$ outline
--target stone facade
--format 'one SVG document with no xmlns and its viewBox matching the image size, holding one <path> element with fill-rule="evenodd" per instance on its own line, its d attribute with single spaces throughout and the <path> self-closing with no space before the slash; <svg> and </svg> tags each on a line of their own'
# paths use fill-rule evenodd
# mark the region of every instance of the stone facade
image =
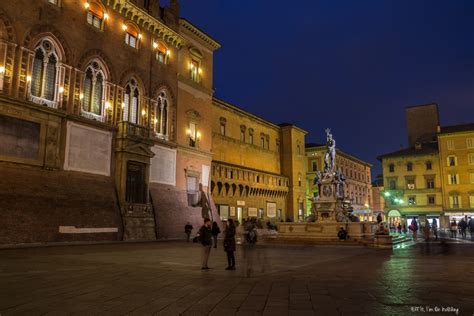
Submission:
<svg viewBox="0 0 474 316">
<path fill-rule="evenodd" d="M 411 106 L 406 108 L 406 119 L 408 138 L 408 143 L 410 147 L 415 145 L 415 143 L 431 142 L 436 141 L 437 126 L 439 125 L 439 117 L 438 108 L 437 104 L 428 104 L 424 105 Z"/>
<path fill-rule="evenodd" d="M 35 1 L 19 0 L 4 5 L 0 10 L 0 139 L 4 145 L 0 151 L 0 167 L 4 176 L 0 183 L 2 194 L 0 221 L 12 225 L 0 233 L 0 243 L 35 242 L 70 240 L 152 240 L 158 238 L 181 238 L 187 220 L 198 228 L 202 219 L 200 198 L 208 189 L 211 164 L 211 125 L 209 115 L 212 104 L 212 77 L 213 53 L 220 45 L 184 19 L 180 19 L 178 1 L 173 0 L 168 7 L 160 7 L 158 1 L 99 1 L 47 0 Z M 192 122 L 195 135 L 188 133 Z"/>
<path fill-rule="evenodd" d="M 214 98 L 212 117 L 212 149 L 213 155 L 211 183 L 212 196 L 218 208 L 222 219 L 231 218 L 240 220 L 251 217 L 272 222 L 298 218 L 298 210 L 304 198 L 305 183 L 297 179 L 305 174 L 305 166 L 302 162 L 302 146 L 306 132 L 292 125 L 276 125 L 265 120 L 224 101 Z M 296 147 L 300 148 L 299 154 Z"/>
<path fill-rule="evenodd" d="M 372 165 L 346 153 L 337 149 L 335 169 L 342 171 L 346 178 L 346 190 L 345 195 L 352 203 L 354 210 L 367 210 L 372 207 L 371 178 L 371 169 Z M 324 168 L 324 156 L 326 152 L 326 145 L 309 143 L 305 147 L 307 171 L 306 178 L 307 186 L 306 199 L 307 209 L 311 211 L 311 200 L 318 192 L 317 185 L 313 184 L 317 171 L 323 172 Z"/>
</svg>

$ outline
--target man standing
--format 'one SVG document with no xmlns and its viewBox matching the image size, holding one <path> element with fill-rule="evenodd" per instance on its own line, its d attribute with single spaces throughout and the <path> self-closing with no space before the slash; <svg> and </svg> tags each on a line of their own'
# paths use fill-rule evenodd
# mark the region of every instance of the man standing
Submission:
<svg viewBox="0 0 474 316">
<path fill-rule="evenodd" d="M 190 236 L 193 229 L 193 226 L 189 223 L 191 222 L 187 222 L 187 224 L 185 225 L 185 229 L 186 239 L 188 243 L 190 240 Z"/>
<path fill-rule="evenodd" d="M 208 263 L 210 252 L 212 245 L 212 237 L 211 222 L 209 218 L 205 218 L 204 221 L 204 225 L 200 228 L 199 233 L 201 243 L 203 247 L 202 248 L 202 270 L 209 270 Z"/>
<path fill-rule="evenodd" d="M 468 225 L 470 233 L 471 239 L 472 240 L 474 241 L 474 219 L 470 217 L 469 216 Z"/>
</svg>

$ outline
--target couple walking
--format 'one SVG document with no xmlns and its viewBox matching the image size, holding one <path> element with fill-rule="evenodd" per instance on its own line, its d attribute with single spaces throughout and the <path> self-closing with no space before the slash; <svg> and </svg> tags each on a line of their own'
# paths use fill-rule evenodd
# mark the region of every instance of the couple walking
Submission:
<svg viewBox="0 0 474 316">
<path fill-rule="evenodd" d="M 229 219 L 226 223 L 226 227 L 224 233 L 224 250 L 227 255 L 228 266 L 225 270 L 235 270 L 235 258 L 234 254 L 236 246 L 235 236 L 236 230 L 235 224 L 233 220 Z M 208 264 L 211 248 L 213 244 L 212 240 L 213 236 L 210 219 L 204 219 L 204 224 L 199 231 L 200 241 L 202 245 L 202 270 L 209 270 Z M 215 240 L 215 244 L 218 242 Z"/>
</svg>

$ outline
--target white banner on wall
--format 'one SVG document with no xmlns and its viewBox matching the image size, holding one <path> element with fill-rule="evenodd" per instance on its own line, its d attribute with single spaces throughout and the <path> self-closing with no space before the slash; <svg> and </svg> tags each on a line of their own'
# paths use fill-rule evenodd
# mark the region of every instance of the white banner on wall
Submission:
<svg viewBox="0 0 474 316">
<path fill-rule="evenodd" d="M 67 170 L 77 171 L 102 175 L 106 176 L 110 176 L 111 157 L 112 137 L 112 133 L 94 128 L 74 123 L 69 121 L 67 124 L 66 150 L 65 155 L 64 169 Z"/>
<path fill-rule="evenodd" d="M 248 210 L 248 216 L 251 217 L 257 217 L 258 212 L 257 208 L 249 207 Z"/>
<path fill-rule="evenodd" d="M 176 185 L 176 150 L 160 146 L 155 145 L 152 150 L 155 155 L 151 160 L 150 173 L 150 183 L 159 183 L 166 184 L 174 186 Z"/>
<path fill-rule="evenodd" d="M 268 202 L 267 203 L 267 217 L 274 218 L 272 217 L 276 217 L 276 203 Z"/>
<path fill-rule="evenodd" d="M 211 184 L 209 184 L 210 166 L 206 165 L 202 165 L 201 184 L 202 182 L 203 186 L 208 186 Z"/>
</svg>

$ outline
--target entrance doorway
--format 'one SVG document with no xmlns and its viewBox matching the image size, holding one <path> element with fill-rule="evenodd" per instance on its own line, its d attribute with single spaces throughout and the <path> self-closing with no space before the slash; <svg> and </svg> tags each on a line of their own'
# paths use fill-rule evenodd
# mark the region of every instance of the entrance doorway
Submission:
<svg viewBox="0 0 474 316">
<path fill-rule="evenodd" d="M 240 224 L 242 224 L 242 221 L 243 211 L 242 207 L 237 207 L 237 219 Z"/>
<path fill-rule="evenodd" d="M 126 202 L 130 203 L 145 204 L 147 200 L 146 198 L 147 188 L 145 178 L 145 172 L 146 168 L 145 164 L 133 161 L 127 161 L 126 186 Z"/>
</svg>

